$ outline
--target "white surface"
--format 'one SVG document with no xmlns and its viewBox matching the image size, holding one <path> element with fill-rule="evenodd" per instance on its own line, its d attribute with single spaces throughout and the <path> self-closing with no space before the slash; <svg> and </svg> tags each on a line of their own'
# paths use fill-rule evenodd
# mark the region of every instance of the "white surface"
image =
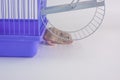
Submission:
<svg viewBox="0 0 120 80">
<path fill-rule="evenodd" d="M 38 54 L 33 58 L 0 58 L 0 80 L 120 80 L 120 10 L 117 9 L 119 6 L 120 1 L 118 0 L 106 0 L 107 5 L 107 9 L 106 16 L 104 22 L 101 27 L 95 34 L 88 38 L 84 40 L 78 42 L 74 42 L 74 44 L 67 46 L 57 46 L 53 47 L 42 45 L 40 46 Z"/>
</svg>

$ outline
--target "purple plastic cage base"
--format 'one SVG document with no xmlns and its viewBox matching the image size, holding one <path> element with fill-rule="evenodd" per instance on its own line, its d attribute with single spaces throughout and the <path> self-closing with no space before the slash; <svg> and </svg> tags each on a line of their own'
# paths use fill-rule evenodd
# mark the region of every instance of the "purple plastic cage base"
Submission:
<svg viewBox="0 0 120 80">
<path fill-rule="evenodd" d="M 38 28 L 38 20 L 6 20 L 0 20 L 0 57 L 33 57 L 37 52 L 37 50 L 39 46 L 40 40 L 41 42 L 41 37 L 45 28 L 45 27 L 42 23 L 41 21 L 40 28 Z M 29 21 L 31 25 L 28 28 L 28 25 Z M 47 21 L 46 17 L 44 21 L 47 22 Z M 18 26 L 18 22 L 20 23 L 19 27 Z M 5 25 L 3 23 L 3 21 L 5 21 Z M 9 30 L 8 27 L 9 29 L 9 25 L 11 29 L 10 28 L 10 32 Z M 18 28 L 20 28 L 20 32 L 19 33 L 19 29 Z M 30 29 L 30 35 L 29 33 L 28 29 L 29 31 Z M 6 26 L 4 27 L 6 28 L 2 27 L 2 26 Z M 24 29 L 25 27 L 25 31 L 24 33 Z M 14 31 L 13 29 L 15 29 L 15 33 Z M 38 31 L 40 31 L 40 35 L 39 33 Z M 13 22 L 13 21 L 14 21 L 14 25 Z M 41 30 L 38 30 L 39 29 Z M 4 32 L 5 31 L 7 32 Z"/>
<path fill-rule="evenodd" d="M 39 41 L 18 41 L 20 40 L 16 41 L 18 40 L 14 41 L 10 41 L 6 40 L 8 41 L 2 40 L 0 40 L 0 57 L 33 57 L 37 52 L 38 47 L 39 43 Z"/>
</svg>

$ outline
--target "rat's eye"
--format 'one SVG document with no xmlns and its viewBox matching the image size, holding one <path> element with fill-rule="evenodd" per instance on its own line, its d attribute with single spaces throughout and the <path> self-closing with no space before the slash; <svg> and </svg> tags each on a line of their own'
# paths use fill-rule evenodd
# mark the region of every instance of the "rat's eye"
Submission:
<svg viewBox="0 0 120 80">
<path fill-rule="evenodd" d="M 63 36 L 63 33 L 61 31 L 60 36 Z"/>
<path fill-rule="evenodd" d="M 68 39 L 70 39 L 69 35 L 67 38 Z"/>
</svg>

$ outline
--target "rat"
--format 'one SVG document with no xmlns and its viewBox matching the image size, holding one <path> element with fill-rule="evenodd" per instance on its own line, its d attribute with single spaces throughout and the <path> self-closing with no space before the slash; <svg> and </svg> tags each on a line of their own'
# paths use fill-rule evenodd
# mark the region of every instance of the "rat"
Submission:
<svg viewBox="0 0 120 80">
<path fill-rule="evenodd" d="M 64 31 L 58 29 L 54 27 L 49 27 L 51 28 L 46 29 L 45 33 L 43 37 L 43 38 L 47 43 L 49 45 L 54 46 L 56 44 L 60 44 L 65 45 L 72 44 L 73 43 L 72 36 L 68 33 Z"/>
</svg>

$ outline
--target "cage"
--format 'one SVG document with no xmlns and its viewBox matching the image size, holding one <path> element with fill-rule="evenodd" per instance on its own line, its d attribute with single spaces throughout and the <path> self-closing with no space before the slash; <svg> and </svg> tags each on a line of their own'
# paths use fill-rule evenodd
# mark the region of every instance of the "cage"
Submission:
<svg viewBox="0 0 120 80">
<path fill-rule="evenodd" d="M 0 0 L 0 56 L 6 56 L 11 57 L 9 56 L 18 57 L 31 57 L 35 55 L 37 51 L 38 46 L 40 41 L 40 37 L 42 34 L 43 28 L 44 30 L 44 25 L 42 24 L 41 17 L 44 19 L 44 22 L 47 22 L 45 15 L 41 15 L 40 10 L 46 6 L 46 0 Z"/>
<path fill-rule="evenodd" d="M 63 39 L 67 39 L 63 37 L 58 35 L 57 35 L 48 28 L 52 27 L 56 27 L 59 29 L 63 31 L 67 32 L 71 35 L 73 40 L 75 41 L 77 40 L 81 40 L 88 37 L 94 33 L 100 26 L 103 21 L 105 13 L 105 0 L 63 0 L 62 4 L 57 5 L 56 4 L 56 3 L 60 3 L 61 0 L 37 0 L 0 0 L 0 56 L 24 56 L 28 57 L 33 56 L 36 54 L 39 43 L 42 39 L 42 37 L 44 34 L 45 29 L 48 29 L 54 36 Z M 94 9 L 93 14 L 89 21 L 85 25 L 81 27 L 81 25 L 77 27 L 76 27 L 73 25 L 72 24 L 73 28 L 70 28 L 70 25 L 65 31 L 66 25 L 65 26 L 61 25 L 68 20 L 67 24 L 70 24 L 74 22 L 78 22 L 78 23 L 84 19 L 86 19 L 89 17 L 87 16 L 86 18 L 82 17 L 80 19 L 79 16 L 82 16 L 86 14 L 90 14 L 91 9 Z M 70 19 L 73 21 L 69 22 L 70 21 L 69 17 L 71 16 L 75 16 L 73 15 L 78 15 L 74 18 L 72 18 Z M 53 2 L 55 5 L 49 6 L 49 2 Z M 74 12 L 70 16 L 66 18 L 65 17 L 71 13 L 69 12 Z M 87 13 L 80 14 L 84 9 Z M 54 19 L 58 17 L 61 21 Z M 56 26 L 55 24 L 57 20 L 58 22 L 58 25 Z M 65 3 L 66 1 L 71 2 L 69 3 Z M 52 23 L 50 22 L 54 22 L 54 26 Z M 57 27 L 57 26 L 64 26 L 62 27 Z M 77 13 L 73 11 L 78 11 Z M 62 23 L 60 25 L 60 22 L 64 22 Z M 67 14 L 63 14 L 66 13 L 67 11 Z M 76 19 L 78 18 L 81 20 Z M 63 16 L 63 20 L 62 18 Z"/>
</svg>

